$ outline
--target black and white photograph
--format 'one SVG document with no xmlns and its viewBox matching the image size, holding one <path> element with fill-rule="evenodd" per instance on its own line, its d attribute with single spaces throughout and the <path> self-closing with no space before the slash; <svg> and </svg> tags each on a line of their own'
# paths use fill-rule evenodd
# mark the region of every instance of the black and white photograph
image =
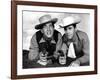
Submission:
<svg viewBox="0 0 100 80">
<path fill-rule="evenodd" d="M 22 32 L 23 40 L 23 68 L 32 68 L 49 67 L 59 67 L 64 66 L 62 67 L 79 66 L 89 66 L 90 59 L 89 56 L 90 52 L 90 48 L 89 42 L 90 44 L 89 31 L 89 27 L 90 15 L 86 13 L 75 13 L 61 12 L 63 13 L 57 12 L 44 12 L 28 11 L 24 11 L 22 12 L 23 20 L 23 34 Z"/>
<path fill-rule="evenodd" d="M 13 55 L 12 59 L 12 73 L 13 73 L 19 78 L 27 78 L 31 77 L 38 78 L 39 76 L 42 77 L 65 76 L 86 74 L 95 74 L 97 70 L 97 60 L 96 62 L 97 56 L 97 48 L 96 50 L 97 45 L 96 40 L 97 40 L 96 29 L 97 31 L 97 26 L 96 22 L 97 18 L 96 14 L 97 14 L 96 10 L 97 10 L 96 6 L 90 5 L 81 5 L 75 4 L 77 5 L 72 4 L 68 4 L 50 3 L 28 2 L 28 3 L 15 1 L 16 4 L 12 4 L 17 6 L 16 7 L 12 9 L 12 15 L 16 17 L 12 17 L 12 31 L 14 32 L 12 40 L 15 45 L 12 46 L 16 48 L 13 50 L 12 57 Z M 14 39 L 16 38 L 17 40 Z M 26 77 L 24 76 L 27 75 Z"/>
</svg>

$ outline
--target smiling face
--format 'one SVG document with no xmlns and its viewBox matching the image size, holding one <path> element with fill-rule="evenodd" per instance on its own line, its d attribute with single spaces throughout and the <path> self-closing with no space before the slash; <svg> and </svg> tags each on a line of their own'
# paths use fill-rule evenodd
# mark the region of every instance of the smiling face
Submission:
<svg viewBox="0 0 100 80">
<path fill-rule="evenodd" d="M 52 23 L 48 23 L 44 25 L 43 28 L 43 32 L 45 36 L 49 38 L 53 36 L 54 28 Z"/>
<path fill-rule="evenodd" d="M 64 27 L 65 33 L 68 39 L 72 39 L 74 34 L 75 34 L 75 30 L 76 32 L 75 27 L 74 25 L 71 25 L 69 26 L 65 28 Z"/>
</svg>

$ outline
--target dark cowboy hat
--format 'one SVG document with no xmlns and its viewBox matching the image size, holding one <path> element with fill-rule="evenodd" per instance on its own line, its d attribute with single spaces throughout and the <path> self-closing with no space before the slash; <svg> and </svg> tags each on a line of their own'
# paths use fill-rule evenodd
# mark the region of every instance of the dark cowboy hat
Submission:
<svg viewBox="0 0 100 80">
<path fill-rule="evenodd" d="M 39 23 L 37 26 L 36 24 L 35 29 L 42 29 L 43 28 L 43 24 L 44 26 L 45 24 L 50 22 L 54 24 L 56 23 L 58 19 L 57 18 L 53 18 L 53 20 L 50 15 L 45 15 L 39 18 L 40 25 Z"/>
<path fill-rule="evenodd" d="M 67 27 L 71 25 L 80 23 L 80 19 L 76 18 L 72 17 L 74 16 L 70 16 L 65 18 L 64 17 L 63 22 L 60 26 L 60 28 L 62 28 Z"/>
</svg>

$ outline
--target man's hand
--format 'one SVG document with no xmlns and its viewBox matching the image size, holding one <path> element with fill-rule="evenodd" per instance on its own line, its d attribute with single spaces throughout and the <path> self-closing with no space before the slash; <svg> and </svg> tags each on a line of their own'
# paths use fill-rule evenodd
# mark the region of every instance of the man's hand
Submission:
<svg viewBox="0 0 100 80">
<path fill-rule="evenodd" d="M 57 59 L 59 55 L 59 53 L 58 52 L 54 52 L 54 55 L 53 56 Z"/>
<path fill-rule="evenodd" d="M 78 60 L 73 61 L 70 65 L 71 67 L 75 67 L 80 66 L 80 61 Z"/>
</svg>

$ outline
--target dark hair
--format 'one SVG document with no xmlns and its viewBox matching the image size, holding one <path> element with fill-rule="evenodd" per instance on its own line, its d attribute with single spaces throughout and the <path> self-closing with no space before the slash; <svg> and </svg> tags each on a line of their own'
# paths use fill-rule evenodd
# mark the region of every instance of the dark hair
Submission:
<svg viewBox="0 0 100 80">
<path fill-rule="evenodd" d="M 53 27 L 54 29 L 54 23 L 52 23 Z"/>
<path fill-rule="evenodd" d="M 67 27 L 72 25 L 74 28 L 76 28 L 76 24 L 71 24 L 71 25 L 65 26 L 64 29 L 65 31 L 67 28 Z"/>
</svg>

